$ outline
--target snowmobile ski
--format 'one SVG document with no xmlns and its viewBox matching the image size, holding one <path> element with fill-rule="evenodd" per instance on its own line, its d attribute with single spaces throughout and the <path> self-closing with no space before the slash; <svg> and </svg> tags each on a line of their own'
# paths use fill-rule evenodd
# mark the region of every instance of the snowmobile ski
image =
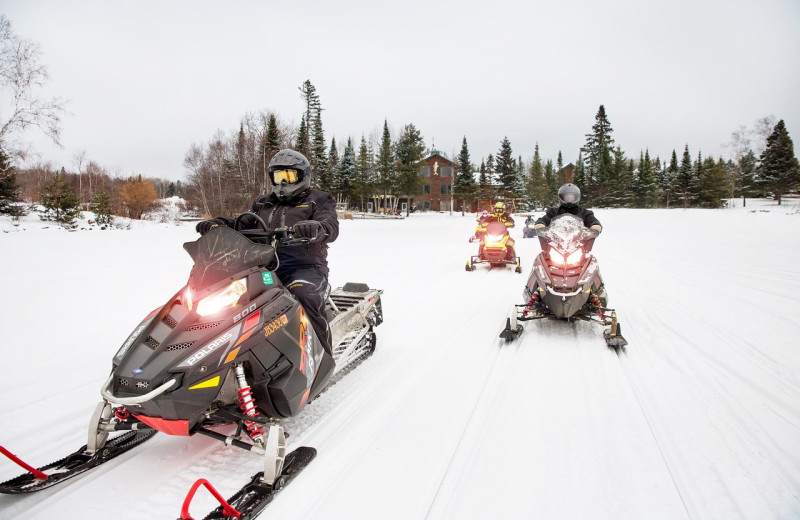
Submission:
<svg viewBox="0 0 800 520">
<path fill-rule="evenodd" d="M 107 441 L 104 447 L 93 454 L 88 453 L 86 445 L 64 458 L 36 469 L 38 477 L 47 476 L 43 478 L 37 478 L 33 472 L 25 473 L 0 484 L 0 493 L 9 494 L 16 494 L 33 492 L 48 488 L 94 468 L 141 444 L 152 437 L 157 431 L 147 428 L 128 432 Z"/>
<path fill-rule="evenodd" d="M 237 517 L 241 520 L 250 520 L 256 518 L 272 500 L 276 492 L 280 490 L 291 482 L 316 456 L 316 449 L 309 447 L 299 447 L 286 456 L 282 472 L 272 485 L 267 484 L 262 481 L 263 472 L 256 473 L 248 483 L 228 499 L 227 506 L 234 509 L 241 515 Z M 231 514 L 225 514 L 226 506 L 222 504 L 203 519 L 205 520 L 230 520 Z M 188 504 L 186 503 L 180 519 L 192 518 L 188 514 Z"/>
</svg>

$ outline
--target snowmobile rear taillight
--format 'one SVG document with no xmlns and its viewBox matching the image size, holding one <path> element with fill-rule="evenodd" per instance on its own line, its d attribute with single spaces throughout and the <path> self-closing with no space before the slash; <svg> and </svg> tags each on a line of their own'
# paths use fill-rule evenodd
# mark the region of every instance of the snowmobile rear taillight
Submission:
<svg viewBox="0 0 800 520">
<path fill-rule="evenodd" d="M 549 256 L 552 262 L 556 264 L 563 265 L 578 265 L 582 261 L 583 257 L 583 252 L 581 248 L 579 248 L 565 257 L 561 253 L 552 247 L 549 252 Z"/>
<path fill-rule="evenodd" d="M 247 292 L 247 278 L 241 278 L 232 282 L 227 286 L 204 298 L 197 302 L 197 313 L 201 316 L 207 316 L 235 306 L 238 302 L 241 296 Z M 191 294 L 187 286 L 187 298 L 189 307 L 191 310 Z"/>
</svg>

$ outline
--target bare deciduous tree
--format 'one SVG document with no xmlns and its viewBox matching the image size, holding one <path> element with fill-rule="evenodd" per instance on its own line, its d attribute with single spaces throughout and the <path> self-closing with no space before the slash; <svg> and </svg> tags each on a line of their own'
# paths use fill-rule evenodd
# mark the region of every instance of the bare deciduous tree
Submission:
<svg viewBox="0 0 800 520">
<path fill-rule="evenodd" d="M 0 141 L 8 152 L 17 156 L 24 155 L 25 151 L 21 145 L 13 145 L 8 141 L 16 131 L 23 131 L 30 127 L 38 128 L 57 145 L 60 146 L 61 117 L 65 112 L 64 103 L 59 97 L 47 100 L 40 97 L 37 90 L 48 81 L 47 67 L 40 62 L 40 50 L 38 45 L 15 34 L 8 19 L 4 15 L 0 15 Z"/>
</svg>

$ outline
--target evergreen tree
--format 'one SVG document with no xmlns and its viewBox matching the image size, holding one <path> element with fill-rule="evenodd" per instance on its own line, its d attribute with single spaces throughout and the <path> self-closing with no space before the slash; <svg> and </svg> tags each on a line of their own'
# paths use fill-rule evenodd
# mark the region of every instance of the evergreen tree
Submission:
<svg viewBox="0 0 800 520">
<path fill-rule="evenodd" d="M 328 161 L 330 173 L 330 191 L 338 201 L 336 202 L 344 202 L 338 195 L 338 191 L 340 183 L 339 175 L 340 158 L 336 144 L 335 137 L 333 137 L 331 143 L 328 155 Z"/>
<path fill-rule="evenodd" d="M 649 150 L 646 150 L 644 154 L 640 154 L 640 159 L 638 176 L 636 184 L 636 203 L 637 207 L 646 208 L 650 208 L 655 207 L 657 199 L 657 184 L 653 165 L 649 155 Z"/>
<path fill-rule="evenodd" d="M 516 169 L 514 186 L 513 189 L 515 198 L 523 198 L 525 192 L 526 176 L 525 165 L 522 156 L 519 156 L 515 163 Z"/>
<path fill-rule="evenodd" d="M 514 165 L 513 154 L 508 138 L 506 136 L 501 143 L 496 160 L 496 168 L 497 178 L 507 196 L 511 197 L 513 193 L 516 180 L 516 169 Z"/>
<path fill-rule="evenodd" d="M 426 149 L 423 139 L 419 130 L 418 131 L 412 123 L 405 126 L 401 135 L 398 139 L 395 154 L 397 160 L 398 182 L 398 191 L 406 196 L 409 204 L 412 196 L 418 194 L 421 190 L 423 184 L 423 180 L 419 173 Z M 406 215 L 408 215 L 410 210 L 410 204 L 406 208 Z"/>
<path fill-rule="evenodd" d="M 612 167 L 612 147 L 614 142 L 611 136 L 613 130 L 606 114 L 604 106 L 601 104 L 595 117 L 595 123 L 592 127 L 592 133 L 586 135 L 586 143 L 581 150 L 584 154 L 585 171 L 583 180 L 584 186 L 579 186 L 585 194 L 587 199 L 591 199 L 596 206 L 604 204 L 606 178 L 610 175 Z"/>
<path fill-rule="evenodd" d="M 607 202 L 607 206 L 626 208 L 634 206 L 633 171 L 621 147 L 617 146 L 613 153 L 612 168 L 608 185 Z"/>
<path fill-rule="evenodd" d="M 550 200 L 557 200 L 557 194 L 559 187 L 557 183 L 556 173 L 554 167 L 552 160 L 548 159 L 545 164 L 544 169 L 544 174 L 545 184 L 547 188 L 547 193 L 550 194 Z"/>
<path fill-rule="evenodd" d="M 0 214 L 5 214 L 18 215 L 17 207 L 14 203 L 18 202 L 20 198 L 19 187 L 15 169 L 11 163 L 10 159 L 0 147 Z"/>
<path fill-rule="evenodd" d="M 394 190 L 396 177 L 396 167 L 394 159 L 394 152 L 387 121 L 385 120 L 380 144 L 378 154 L 376 167 L 378 179 L 378 188 L 383 192 L 383 200 L 384 210 L 388 212 L 390 208 L 388 206 L 389 197 Z"/>
<path fill-rule="evenodd" d="M 559 150 L 556 163 L 557 180 L 557 184 L 560 186 L 566 183 L 566 172 L 564 168 L 563 160 L 561 151 Z"/>
<path fill-rule="evenodd" d="M 95 220 L 100 226 L 105 226 L 113 224 L 114 220 L 111 197 L 106 190 L 102 189 L 95 193 L 89 208 L 95 213 Z"/>
<path fill-rule="evenodd" d="M 481 193 L 485 192 L 486 187 L 489 183 L 489 178 L 485 162 L 482 157 L 480 168 L 479 166 L 479 185 L 481 189 Z"/>
<path fill-rule="evenodd" d="M 494 156 L 490 153 L 487 158 L 485 168 L 486 176 L 487 174 L 488 184 L 495 184 L 495 172 L 496 174 L 495 160 Z"/>
<path fill-rule="evenodd" d="M 366 201 L 372 196 L 375 183 L 375 167 L 373 153 L 370 147 L 367 143 L 363 135 L 362 136 L 359 149 L 356 159 L 356 172 L 354 180 L 355 187 L 359 200 L 361 211 L 367 211 L 367 206 Z"/>
<path fill-rule="evenodd" d="M 687 144 L 683 153 L 679 171 L 675 180 L 674 185 L 676 197 L 680 197 L 681 202 L 684 208 L 688 208 L 690 205 L 690 196 L 689 191 L 692 180 L 692 167 L 690 153 Z"/>
<path fill-rule="evenodd" d="M 727 195 L 727 190 L 725 182 L 724 164 L 721 158 L 717 161 L 708 156 L 703 163 L 702 172 L 701 176 L 698 180 L 698 206 L 705 208 L 719 208 L 724 206 L 724 199 Z"/>
<path fill-rule="evenodd" d="M 659 181 L 660 187 L 664 197 L 665 207 L 670 208 L 672 196 L 674 190 L 673 186 L 680 170 L 676 152 L 677 151 L 673 150 L 669 165 L 664 171 L 665 173 Z"/>
<path fill-rule="evenodd" d="M 463 208 L 469 205 L 475 200 L 477 193 L 474 176 L 475 167 L 471 162 L 466 137 L 464 136 L 462 142 L 462 146 L 458 157 L 456 163 L 457 172 L 453 189 L 453 197 L 461 201 L 461 207 L 463 212 Z"/>
<path fill-rule="evenodd" d="M 756 177 L 756 173 L 758 160 L 755 154 L 751 149 L 746 154 L 739 159 L 738 166 L 740 174 L 740 193 L 743 198 L 744 204 L 746 206 L 746 197 L 754 197 L 758 192 L 758 187 Z"/>
<path fill-rule="evenodd" d="M 319 189 L 326 191 L 330 191 L 331 187 L 331 176 L 326 147 L 320 112 L 318 111 L 313 120 L 313 131 L 311 143 L 311 155 L 309 158 L 314 174 L 314 178 Z"/>
<path fill-rule="evenodd" d="M 307 157 L 310 155 L 310 146 L 307 127 L 308 126 L 306 122 L 305 115 L 301 116 L 301 122 L 298 131 L 297 139 L 293 148 L 302 154 Z"/>
<path fill-rule="evenodd" d="M 797 187 L 800 174 L 800 167 L 793 151 L 793 143 L 788 133 L 784 121 L 780 120 L 775 126 L 773 131 L 767 139 L 765 150 L 761 153 L 760 162 L 757 171 L 759 179 L 768 191 L 773 193 L 780 206 L 783 194 L 793 190 Z"/>
<path fill-rule="evenodd" d="M 266 127 L 262 135 L 258 145 L 257 154 L 258 158 L 257 165 L 261 180 L 261 192 L 265 191 L 271 182 L 268 179 L 268 165 L 274 155 L 280 150 L 281 142 L 281 138 L 277 123 L 276 115 L 271 112 L 267 118 Z"/>
<path fill-rule="evenodd" d="M 352 139 L 348 138 L 341 160 L 337 169 L 336 188 L 339 200 L 348 204 L 356 197 L 356 190 L 354 180 L 356 176 L 356 161 L 354 148 L 352 144 Z"/>
<path fill-rule="evenodd" d="M 310 80 L 306 80 L 299 88 L 306 108 L 305 110 L 304 117 L 306 123 L 306 127 L 302 129 L 304 134 L 302 138 L 309 148 L 312 141 L 312 126 L 317 119 L 321 119 L 320 113 L 322 109 L 320 100 L 315 87 L 311 84 Z M 306 154 L 302 152 L 308 157 L 312 165 L 312 168 L 317 166 L 314 162 L 311 162 L 311 157 L 314 154 Z M 324 139 L 322 139 L 323 147 L 324 149 Z M 321 120 L 320 122 L 320 132 L 321 130 Z"/>
<path fill-rule="evenodd" d="M 534 208 L 541 208 L 547 206 L 552 197 L 548 191 L 548 187 L 544 175 L 544 169 L 541 160 L 538 143 L 538 141 L 535 145 L 533 158 L 529 168 L 526 186 L 526 195 L 529 201 L 533 204 Z"/>
<path fill-rule="evenodd" d="M 696 161 L 693 166 L 689 186 L 689 190 L 690 207 L 696 207 L 700 206 L 700 180 L 704 173 L 704 163 L 701 152 L 698 152 L 698 156 Z"/>
<path fill-rule="evenodd" d="M 80 216 L 79 203 L 77 196 L 75 194 L 63 168 L 61 172 L 54 174 L 52 178 L 43 185 L 43 190 L 40 195 L 44 210 L 41 216 L 42 220 L 54 221 L 68 229 L 74 229 L 77 225 L 77 220 Z"/>
</svg>

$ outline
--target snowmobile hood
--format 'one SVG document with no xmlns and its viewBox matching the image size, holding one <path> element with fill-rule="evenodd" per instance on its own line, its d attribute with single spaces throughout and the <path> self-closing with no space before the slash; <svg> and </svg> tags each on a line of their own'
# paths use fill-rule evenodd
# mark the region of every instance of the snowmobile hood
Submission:
<svg viewBox="0 0 800 520">
<path fill-rule="evenodd" d="M 542 246 L 546 244 L 563 253 L 570 253 L 585 244 L 588 246 L 592 245 L 589 241 L 595 239 L 598 233 L 584 226 L 582 219 L 568 213 L 556 216 L 552 221 L 548 229 L 539 235 L 543 239 Z M 588 251 L 591 247 L 587 247 Z"/>
<path fill-rule="evenodd" d="M 212 229 L 196 241 L 184 243 L 183 247 L 190 255 L 195 262 L 190 274 L 190 281 L 195 288 L 201 288 L 208 287 L 256 266 L 269 265 L 275 258 L 275 250 L 272 246 L 255 243 L 236 231 L 224 226 L 219 226 Z"/>
</svg>

